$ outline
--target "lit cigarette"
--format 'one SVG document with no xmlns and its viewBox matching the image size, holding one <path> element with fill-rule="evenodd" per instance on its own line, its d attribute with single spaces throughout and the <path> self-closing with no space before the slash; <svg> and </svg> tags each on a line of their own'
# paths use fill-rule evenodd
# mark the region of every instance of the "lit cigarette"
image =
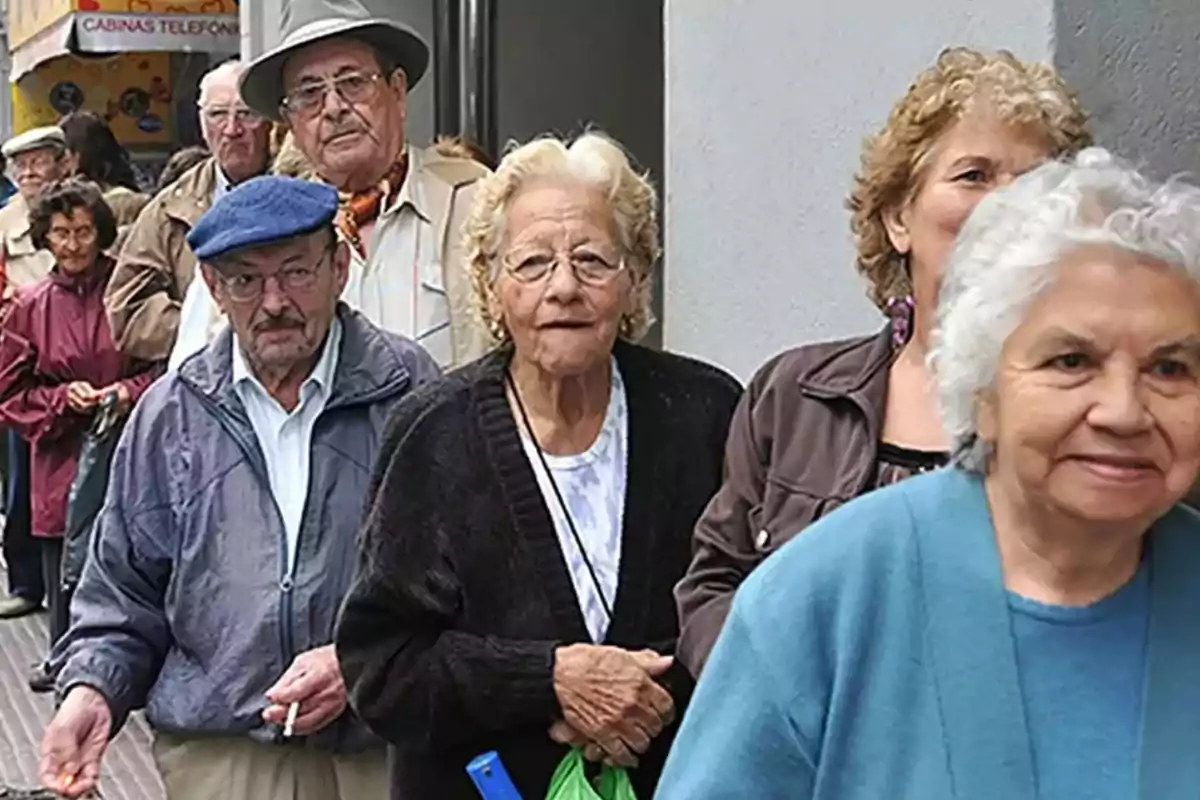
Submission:
<svg viewBox="0 0 1200 800">
<path fill-rule="evenodd" d="M 72 784 L 73 784 L 75 779 L 74 775 L 65 773 L 60 777 L 60 781 L 65 789 L 69 789 Z"/>
<path fill-rule="evenodd" d="M 289 707 L 283 734 L 285 738 L 293 737 L 294 727 L 298 714 L 300 702 L 292 702 Z"/>
</svg>

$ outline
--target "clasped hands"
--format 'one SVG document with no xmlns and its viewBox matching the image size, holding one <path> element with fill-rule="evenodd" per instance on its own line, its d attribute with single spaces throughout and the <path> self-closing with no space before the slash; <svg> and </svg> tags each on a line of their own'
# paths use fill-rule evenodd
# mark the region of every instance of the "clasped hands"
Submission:
<svg viewBox="0 0 1200 800">
<path fill-rule="evenodd" d="M 564 717 L 552 724 L 549 733 L 553 741 L 583 749 L 586 758 L 625 767 L 637 767 L 638 755 L 646 753 L 652 740 L 674 721 L 674 703 L 669 693 L 655 681 L 671 667 L 674 658 L 648 650 L 634 652 L 611 646 L 579 644 L 559 648 L 555 653 L 554 686 Z"/>
<path fill-rule="evenodd" d="M 115 392 L 117 396 L 117 410 L 121 413 L 127 411 L 130 405 L 131 397 L 129 391 L 124 384 L 116 383 L 101 389 L 96 389 L 89 383 L 85 381 L 75 381 L 67 385 L 67 401 L 70 408 L 81 413 L 86 413 L 101 403 L 106 396 Z"/>
</svg>

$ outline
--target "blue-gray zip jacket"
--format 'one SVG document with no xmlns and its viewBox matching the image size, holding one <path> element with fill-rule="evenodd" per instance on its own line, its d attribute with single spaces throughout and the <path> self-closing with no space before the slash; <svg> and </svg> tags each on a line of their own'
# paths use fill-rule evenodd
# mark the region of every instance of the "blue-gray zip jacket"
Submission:
<svg viewBox="0 0 1200 800">
<path fill-rule="evenodd" d="M 107 498 L 73 603 L 70 630 L 52 652 L 51 667 L 59 670 L 59 697 L 76 685 L 89 685 L 104 695 L 112 711 L 115 735 L 131 711 L 144 706 L 154 729 L 184 735 L 245 735 L 262 742 L 278 741 L 281 730 L 262 721 L 266 693 L 299 653 L 332 643 L 336 617 L 357 565 L 359 533 L 370 477 L 389 413 L 409 390 L 438 376 L 437 363 L 416 344 L 378 329 L 343 305 L 338 308 L 344 334 L 330 397 L 313 430 L 309 486 L 293 575 L 287 576 L 286 533 L 270 489 L 263 455 L 231 380 L 232 334 L 228 331 L 150 388 L 133 411 L 114 456 Z M 309 738 L 308 745 L 338 752 L 359 750 L 377 741 L 350 714 Z"/>
</svg>

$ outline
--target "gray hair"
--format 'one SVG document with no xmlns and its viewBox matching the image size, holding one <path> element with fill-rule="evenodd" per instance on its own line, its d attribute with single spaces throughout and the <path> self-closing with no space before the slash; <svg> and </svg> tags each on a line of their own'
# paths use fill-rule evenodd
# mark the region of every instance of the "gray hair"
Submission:
<svg viewBox="0 0 1200 800">
<path fill-rule="evenodd" d="M 226 78 L 232 78 L 235 87 L 242 74 L 248 66 L 239 59 L 234 58 L 222 62 L 203 75 L 199 82 L 198 105 L 202 107 L 206 105 L 209 94 L 214 83 Z"/>
<path fill-rule="evenodd" d="M 1041 293 L 1054 284 L 1064 255 L 1085 246 L 1111 247 L 1173 267 L 1200 283 L 1200 188 L 1174 178 L 1164 183 L 1154 182 L 1101 148 L 1089 148 L 1066 160 L 1044 164 L 982 200 L 963 227 L 943 272 L 930 356 L 944 426 L 952 441 L 954 460 L 961 468 L 981 472 L 986 469 L 990 446 L 977 433 L 979 399 L 993 387 L 1004 344 Z"/>
</svg>

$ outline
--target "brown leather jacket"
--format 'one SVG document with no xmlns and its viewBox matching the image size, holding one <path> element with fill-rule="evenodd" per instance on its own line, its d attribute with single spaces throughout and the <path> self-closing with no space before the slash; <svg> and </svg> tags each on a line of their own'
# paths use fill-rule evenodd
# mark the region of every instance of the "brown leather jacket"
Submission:
<svg viewBox="0 0 1200 800">
<path fill-rule="evenodd" d="M 178 181 L 162 190 L 141 212 L 125 238 L 105 299 L 113 339 L 124 355 L 146 361 L 166 361 L 175 340 L 182 301 L 196 268 L 196 260 L 186 242 L 187 233 L 208 208 L 216 183 L 216 159 L 210 158 L 183 174 Z"/>
<path fill-rule="evenodd" d="M 699 675 L 728 613 L 736 589 L 759 563 L 814 521 L 870 488 L 880 439 L 892 352 L 890 328 L 874 336 L 805 346 L 784 353 L 766 364 L 753 378 L 735 411 L 726 448 L 724 481 L 696 526 L 690 569 L 675 591 L 683 628 L 676 655 L 693 675 Z"/>
</svg>

